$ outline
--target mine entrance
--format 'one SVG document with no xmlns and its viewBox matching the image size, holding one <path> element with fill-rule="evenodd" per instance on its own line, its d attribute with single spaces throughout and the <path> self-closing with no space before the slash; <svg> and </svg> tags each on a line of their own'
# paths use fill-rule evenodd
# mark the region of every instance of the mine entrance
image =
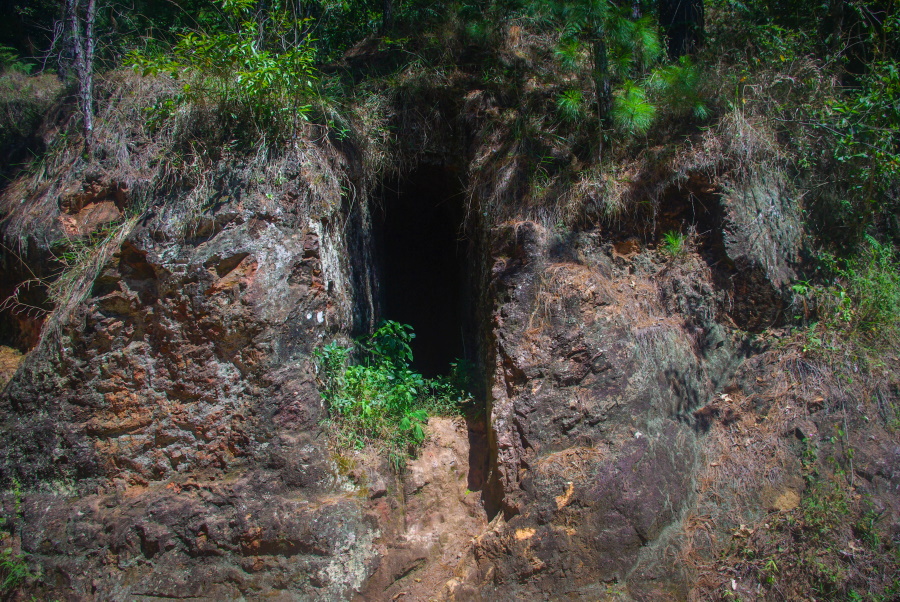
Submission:
<svg viewBox="0 0 900 602">
<path fill-rule="evenodd" d="M 39 339 L 45 317 L 52 308 L 47 296 L 47 288 L 36 276 L 21 265 L 14 265 L 10 268 L 3 264 L 0 268 L 0 348 L 9 347 L 24 353 L 35 347 Z M 12 260 L 4 263 L 14 263 Z"/>
<path fill-rule="evenodd" d="M 474 303 L 471 288 L 473 267 L 467 260 L 471 254 L 464 230 L 464 192 L 458 173 L 450 167 L 426 165 L 417 168 L 407 175 L 384 182 L 374 216 L 378 264 L 381 314 L 383 318 L 413 325 L 416 335 L 413 343 L 414 369 L 429 377 L 447 373 L 451 362 L 458 358 L 473 359 Z"/>
</svg>

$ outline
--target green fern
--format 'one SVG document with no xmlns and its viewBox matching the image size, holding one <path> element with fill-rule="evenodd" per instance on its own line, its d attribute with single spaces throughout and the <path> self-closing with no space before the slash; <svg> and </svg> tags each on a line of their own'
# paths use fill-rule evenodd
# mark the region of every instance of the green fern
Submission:
<svg viewBox="0 0 900 602">
<path fill-rule="evenodd" d="M 26 563 L 24 554 L 14 554 L 11 549 L 5 549 L 0 552 L 0 591 L 5 595 L 9 595 L 16 589 L 23 584 L 29 579 L 33 578 Z"/>
<path fill-rule="evenodd" d="M 681 257 L 687 253 L 687 237 L 682 233 L 673 230 L 663 234 L 662 241 L 660 245 L 660 250 L 663 254 L 673 258 Z"/>
<path fill-rule="evenodd" d="M 0 70 L 16 72 L 27 74 L 31 72 L 33 65 L 23 62 L 20 58 L 18 52 L 13 48 L 0 43 Z"/>
<path fill-rule="evenodd" d="M 626 81 L 622 89 L 616 92 L 610 115 L 617 128 L 630 135 L 645 134 L 649 129 L 655 119 L 657 111 L 655 106 L 649 101 L 645 89 L 631 81 Z"/>
</svg>

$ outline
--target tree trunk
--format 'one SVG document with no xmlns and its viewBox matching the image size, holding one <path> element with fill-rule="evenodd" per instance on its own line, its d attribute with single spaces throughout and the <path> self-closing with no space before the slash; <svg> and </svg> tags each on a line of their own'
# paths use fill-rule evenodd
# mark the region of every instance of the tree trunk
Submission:
<svg viewBox="0 0 900 602">
<path fill-rule="evenodd" d="M 81 6 L 82 0 L 66 0 L 66 15 L 74 58 L 74 65 L 78 86 L 78 102 L 83 121 L 83 130 L 86 149 L 90 150 L 93 140 L 93 66 L 95 45 L 94 32 L 94 25 L 96 13 L 96 0 L 87 0 L 87 5 L 82 15 Z"/>
<path fill-rule="evenodd" d="M 382 16 L 381 35 L 384 35 L 388 33 L 393 29 L 394 21 L 394 5 L 393 0 L 382 0 L 382 10 L 383 14 Z"/>
<path fill-rule="evenodd" d="M 611 105 L 611 86 L 609 76 L 609 70 L 606 43 L 603 37 L 599 35 L 592 44 L 593 77 L 598 106 L 598 112 L 601 119 L 605 119 L 609 112 Z"/>
<path fill-rule="evenodd" d="M 704 35 L 704 6 L 702 0 L 659 0 L 659 9 L 660 23 L 665 33 L 667 40 L 669 57 L 675 59 L 687 54 L 692 54 L 702 46 Z"/>
<path fill-rule="evenodd" d="M 604 131 L 609 125 L 609 114 L 612 103 L 612 94 L 605 38 L 601 35 L 596 38 L 592 44 L 593 80 L 597 104 L 599 130 L 598 135 L 598 158 L 602 158 L 604 150 Z"/>
</svg>

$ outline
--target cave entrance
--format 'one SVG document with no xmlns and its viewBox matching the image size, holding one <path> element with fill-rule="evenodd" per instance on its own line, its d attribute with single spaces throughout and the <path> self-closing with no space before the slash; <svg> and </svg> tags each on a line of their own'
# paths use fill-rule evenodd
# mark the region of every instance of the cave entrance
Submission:
<svg viewBox="0 0 900 602">
<path fill-rule="evenodd" d="M 10 269 L 3 264 L 0 268 L 0 347 L 15 349 L 22 353 L 30 352 L 38 343 L 45 318 L 52 309 L 52 305 L 48 299 L 46 285 L 32 274 L 24 273 L 26 269 Z"/>
<path fill-rule="evenodd" d="M 475 268 L 471 248 L 464 227 L 464 190 L 458 172 L 449 166 L 423 165 L 401 178 L 392 178 L 382 183 L 379 208 L 374 212 L 376 253 L 380 273 L 379 290 L 381 317 L 413 326 L 416 336 L 412 344 L 414 357 L 413 368 L 427 377 L 447 374 L 451 362 L 458 358 L 474 361 L 475 302 L 472 287 Z"/>
</svg>

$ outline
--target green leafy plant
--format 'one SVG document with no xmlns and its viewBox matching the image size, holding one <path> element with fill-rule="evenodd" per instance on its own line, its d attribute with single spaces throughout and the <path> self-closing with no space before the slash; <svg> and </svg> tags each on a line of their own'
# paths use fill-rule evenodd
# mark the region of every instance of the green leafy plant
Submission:
<svg viewBox="0 0 900 602">
<path fill-rule="evenodd" d="M 21 486 L 17 479 L 13 478 L 11 490 L 13 501 L 13 512 L 9 521 L 7 516 L 0 517 L 0 528 L 8 532 L 3 532 L 0 538 L 0 583 L 0 594 L 7 596 L 11 594 L 28 580 L 34 577 L 29 570 L 25 554 L 15 554 L 11 544 L 10 534 L 14 531 L 13 524 L 22 520 L 22 491 Z"/>
<path fill-rule="evenodd" d="M 301 35 L 306 20 L 293 18 L 289 12 L 269 11 L 265 30 L 253 11 L 255 0 L 225 0 L 221 6 L 233 25 L 228 31 L 192 32 L 181 35 L 170 54 L 149 55 L 139 51 L 131 51 L 126 62 L 145 76 L 164 74 L 185 82 L 177 96 L 159 101 L 150 110 L 151 120 L 157 123 L 172 115 L 183 104 L 205 104 L 211 100 L 219 104 L 227 115 L 237 116 L 236 112 L 245 112 L 258 128 L 269 133 L 288 134 L 292 126 L 305 119 L 312 108 L 317 72 L 314 66 L 315 52 L 308 35 Z"/>
<path fill-rule="evenodd" d="M 648 131 L 656 116 L 657 111 L 655 106 L 649 101 L 645 89 L 633 82 L 629 81 L 624 84 L 622 89 L 616 92 L 610 114 L 614 124 L 621 130 L 630 135 L 644 134 Z"/>
<path fill-rule="evenodd" d="M 680 257 L 686 254 L 687 250 L 687 236 L 677 231 L 669 231 L 664 233 L 659 247 L 661 252 L 665 255 L 674 258 Z"/>
<path fill-rule="evenodd" d="M 900 177 L 900 64 L 890 53 L 880 49 L 881 60 L 873 60 L 860 78 L 860 85 L 853 88 L 849 94 L 833 99 L 819 112 L 817 126 L 826 137 L 832 139 L 834 156 L 839 168 L 846 170 L 849 187 L 845 198 L 841 198 L 834 216 L 846 229 L 848 217 L 854 224 L 855 230 L 860 232 L 877 220 L 896 213 L 898 207 L 897 194 L 890 192 Z M 882 35 L 896 39 L 900 28 L 900 15 L 894 11 L 883 23 L 883 34 L 870 33 L 878 38 Z"/>
<path fill-rule="evenodd" d="M 699 119 L 704 119 L 710 114 L 702 95 L 702 85 L 703 79 L 699 69 L 692 61 L 688 55 L 682 57 L 676 62 L 656 69 L 650 77 L 647 85 L 659 99 L 660 105 L 665 107 L 667 111 L 677 116 L 690 114 Z"/>
<path fill-rule="evenodd" d="M 860 253 L 849 259 L 841 260 L 829 255 L 823 255 L 823 261 L 833 275 L 831 284 L 817 289 L 821 317 L 825 327 L 834 330 L 843 330 L 859 335 L 865 340 L 872 343 L 880 342 L 890 344 L 900 339 L 900 262 L 895 257 L 891 247 L 880 243 L 871 237 L 866 237 L 866 244 Z"/>
<path fill-rule="evenodd" d="M 557 100 L 557 110 L 563 120 L 569 122 L 575 122 L 584 117 L 585 111 L 583 96 L 582 92 L 578 90 L 568 90 L 560 94 Z"/>
<path fill-rule="evenodd" d="M 577 71 L 585 59 L 585 52 L 581 43 L 576 39 L 563 39 L 554 50 L 554 55 L 559 62 L 563 69 L 570 72 Z"/>
<path fill-rule="evenodd" d="M 26 580 L 33 577 L 29 570 L 24 554 L 14 554 L 11 548 L 0 550 L 0 592 L 8 594 L 24 584 Z"/>
<path fill-rule="evenodd" d="M 33 65 L 22 61 L 14 48 L 0 44 L 0 68 L 5 71 L 12 71 L 27 74 L 32 73 Z"/>
<path fill-rule="evenodd" d="M 647 70 L 662 54 L 662 46 L 658 32 L 658 25 L 654 19 L 646 16 L 638 19 L 633 19 L 619 13 L 616 18 L 610 19 L 608 27 L 612 43 L 609 48 L 611 69 L 621 77 L 626 78 L 635 70 Z"/>
<path fill-rule="evenodd" d="M 560 41 L 554 53 L 565 70 L 576 71 L 582 65 L 588 67 L 594 94 L 598 116 L 605 120 L 610 112 L 613 83 L 629 77 L 636 77 L 659 57 L 662 47 L 652 19 L 647 18 L 633 19 L 630 12 L 620 8 L 612 3 L 593 0 L 580 0 L 573 2 L 535 0 L 529 4 L 529 11 L 535 20 L 557 27 L 560 32 Z M 635 117 L 639 120 L 646 112 L 646 107 L 642 106 Z M 648 122 L 646 126 L 640 125 L 636 128 L 644 132 L 649 126 Z"/>
<path fill-rule="evenodd" d="M 470 397 L 459 385 L 459 373 L 451 369 L 451 376 L 441 379 L 427 379 L 410 368 L 413 356 L 410 344 L 415 335 L 411 326 L 386 320 L 375 332 L 352 347 L 345 347 L 333 342 L 315 351 L 322 394 L 328 406 L 340 443 L 357 447 L 372 444 L 381 449 L 398 470 L 425 439 L 428 416 L 456 413 Z M 354 356 L 360 357 L 357 364 L 351 361 Z"/>
</svg>

